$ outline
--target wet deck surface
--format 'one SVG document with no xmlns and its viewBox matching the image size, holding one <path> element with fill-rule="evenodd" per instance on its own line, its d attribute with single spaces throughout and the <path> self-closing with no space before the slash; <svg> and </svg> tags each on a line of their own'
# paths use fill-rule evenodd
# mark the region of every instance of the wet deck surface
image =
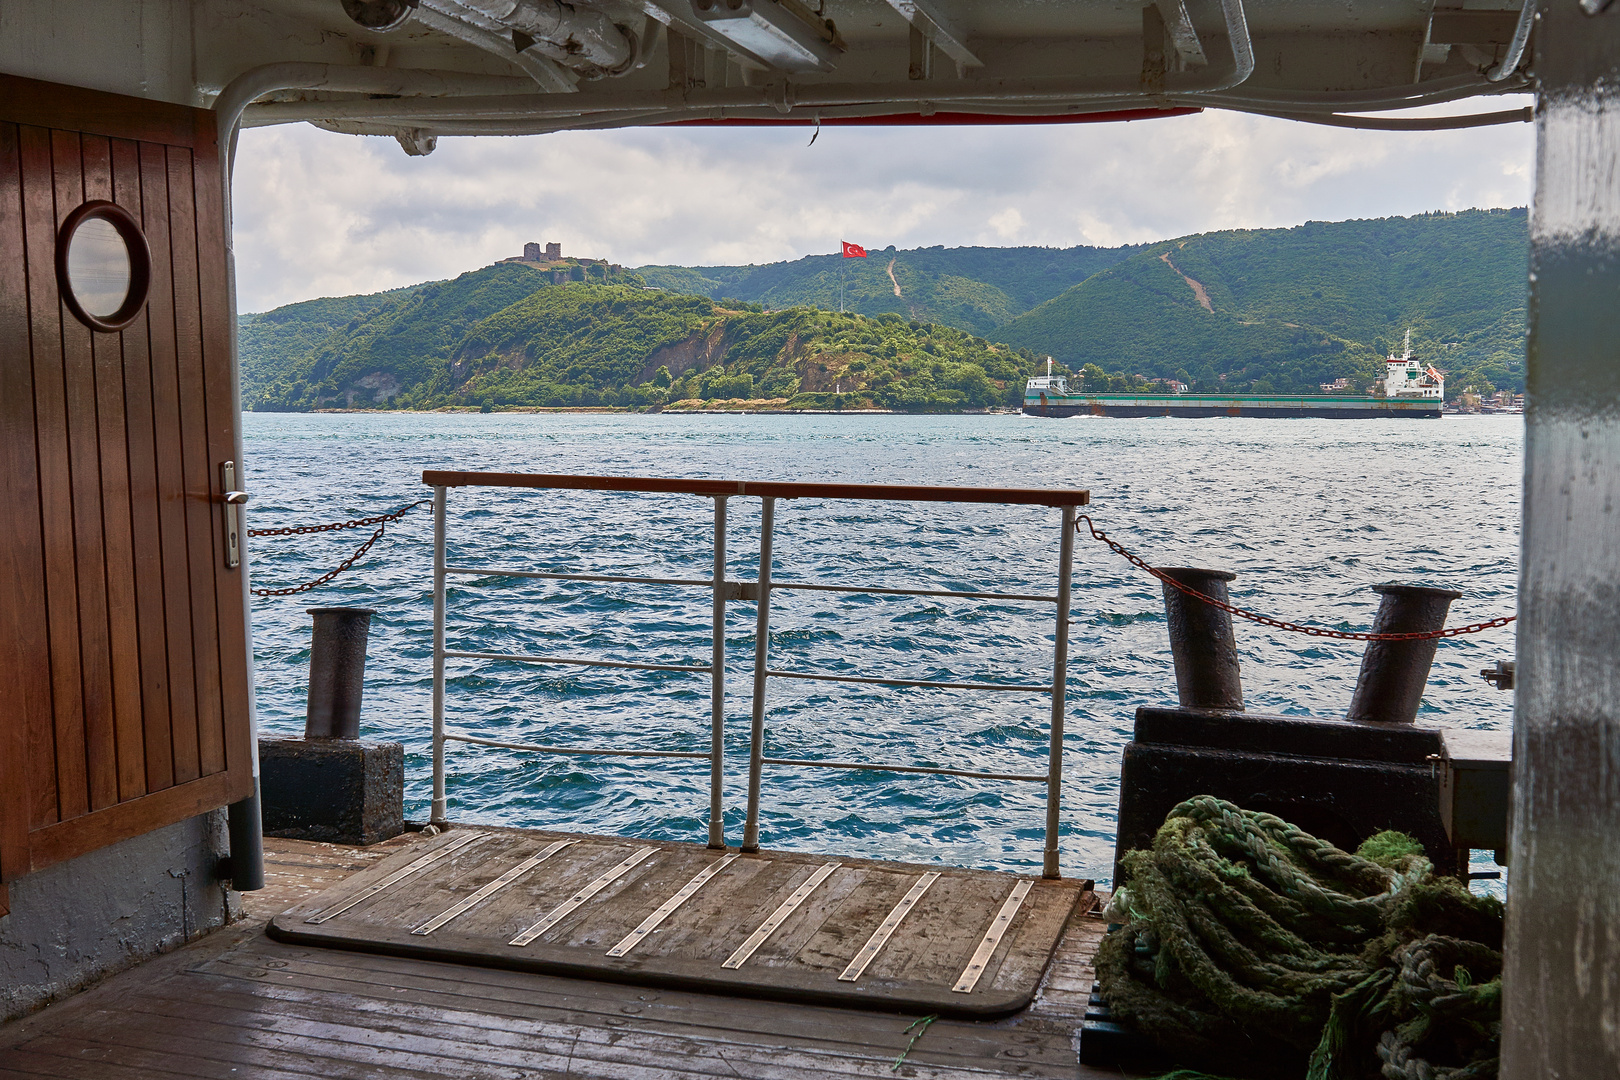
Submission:
<svg viewBox="0 0 1620 1080">
<path fill-rule="evenodd" d="M 266 919 L 290 906 L 310 907 L 323 890 L 354 883 L 403 851 L 408 863 L 444 840 L 407 837 L 368 850 L 268 839 L 269 889 L 246 897 L 250 919 L 109 980 L 93 990 L 0 1029 L 0 1078 L 61 1077 L 151 1080 L 174 1077 L 469 1078 L 689 1078 L 886 1077 L 953 1078 L 1009 1076 L 1089 1078 L 1121 1075 L 1078 1066 L 1075 1043 L 1092 980 L 1090 959 L 1104 926 L 1095 916 L 1072 915 L 1029 1007 L 997 1022 L 942 1018 L 929 1025 L 896 1071 L 890 1067 L 912 1039 L 906 1029 L 923 1012 L 819 1006 L 566 977 L 277 942 L 263 933 Z"/>
<path fill-rule="evenodd" d="M 1094 907 L 1096 897 L 1079 883 L 980 871 L 778 852 L 739 855 L 687 844 L 531 831 L 457 829 L 383 862 L 273 918 L 269 935 L 282 942 L 338 947 L 536 972 L 792 1001 L 984 1018 L 1005 1016 L 1030 1005 L 1062 929 L 1078 904 Z"/>
</svg>

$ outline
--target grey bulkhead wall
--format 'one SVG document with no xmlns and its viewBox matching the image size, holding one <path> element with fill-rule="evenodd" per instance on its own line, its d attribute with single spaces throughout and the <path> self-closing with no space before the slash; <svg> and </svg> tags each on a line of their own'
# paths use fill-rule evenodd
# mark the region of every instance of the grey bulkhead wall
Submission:
<svg viewBox="0 0 1620 1080">
<path fill-rule="evenodd" d="M 1532 213 L 1524 494 L 1514 734 L 1514 795 L 1510 839 L 1502 1076 L 1506 1080 L 1620 1077 L 1620 4 L 1599 0 L 1541 0 L 1534 69 L 1539 83 L 1535 193 Z"/>
<path fill-rule="evenodd" d="M 10 882 L 12 912 L 0 921 L 0 1023 L 20 1017 L 241 917 L 239 901 L 215 877 L 220 858 L 227 850 L 226 811 L 221 808 L 39 870 Z"/>
</svg>

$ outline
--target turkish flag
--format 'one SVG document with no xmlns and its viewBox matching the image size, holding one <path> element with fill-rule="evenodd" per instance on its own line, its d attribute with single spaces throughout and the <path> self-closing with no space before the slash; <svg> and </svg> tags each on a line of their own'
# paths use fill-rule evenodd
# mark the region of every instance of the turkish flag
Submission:
<svg viewBox="0 0 1620 1080">
<path fill-rule="evenodd" d="M 842 255 L 846 258 L 863 258 L 867 257 L 867 252 L 863 247 L 845 241 L 841 241 L 842 247 Z"/>
</svg>

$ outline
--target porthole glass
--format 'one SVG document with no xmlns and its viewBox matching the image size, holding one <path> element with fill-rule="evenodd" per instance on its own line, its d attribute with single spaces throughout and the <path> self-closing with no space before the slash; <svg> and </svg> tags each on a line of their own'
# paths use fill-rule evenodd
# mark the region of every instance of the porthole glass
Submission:
<svg viewBox="0 0 1620 1080">
<path fill-rule="evenodd" d="M 81 205 L 68 216 L 59 233 L 57 249 L 57 277 L 64 303 L 77 318 L 94 329 L 105 331 L 120 330 L 138 317 L 146 302 L 150 279 L 150 252 L 138 224 L 128 212 L 114 203 L 98 200 Z"/>
<path fill-rule="evenodd" d="M 128 244 L 115 226 L 104 217 L 89 217 L 84 220 L 68 240 L 67 267 L 70 290 L 88 315 L 104 320 L 113 317 L 123 308 L 128 297 L 132 274 L 132 264 Z"/>
</svg>

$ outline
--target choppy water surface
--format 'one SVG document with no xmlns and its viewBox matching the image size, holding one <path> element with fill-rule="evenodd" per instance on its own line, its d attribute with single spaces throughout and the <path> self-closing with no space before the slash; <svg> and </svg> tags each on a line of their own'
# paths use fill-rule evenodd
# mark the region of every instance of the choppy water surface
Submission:
<svg viewBox="0 0 1620 1080">
<path fill-rule="evenodd" d="M 252 527 L 316 523 L 375 514 L 423 497 L 422 469 L 1089 488 L 1097 524 L 1152 563 L 1230 568 L 1234 601 L 1270 615 L 1345 629 L 1369 628 L 1379 581 L 1449 584 L 1464 590 L 1451 622 L 1476 622 L 1514 609 L 1522 421 L 1500 416 L 1411 421 L 1033 419 L 1011 416 L 246 415 L 245 419 Z M 767 769 L 761 839 L 766 846 L 1021 870 L 1040 865 L 1044 787 L 1026 783 L 776 767 Z M 311 603 L 374 606 L 363 733 L 407 746 L 407 816 L 425 818 L 429 793 L 431 521 L 425 507 L 400 522 L 357 568 L 305 596 L 253 603 L 259 718 L 266 734 L 302 732 Z M 871 504 L 806 500 L 778 503 L 774 576 L 783 581 L 1050 593 L 1057 573 L 1057 510 L 945 504 Z M 1077 543 L 1062 822 L 1065 874 L 1108 878 L 1119 759 L 1137 705 L 1175 700 L 1159 586 L 1088 538 Z M 1050 605 L 778 592 L 772 600 L 772 667 L 935 680 L 1038 682 L 1050 677 L 1053 626 Z M 876 761 L 1027 773 L 1045 771 L 1048 697 L 772 681 L 766 752 L 777 757 Z M 455 489 L 449 502 L 451 564 L 706 579 L 712 564 L 712 501 L 695 497 Z M 452 660 L 447 711 L 452 728 L 505 741 L 704 751 L 709 733 L 706 677 Z M 698 665 L 710 658 L 710 597 L 705 590 L 464 576 L 450 579 L 449 647 Z M 700 761 L 545 756 L 452 744 L 447 760 L 452 818 L 697 841 L 706 830 L 707 764 Z M 1360 646 L 1237 625 L 1249 708 L 1339 716 L 1354 687 Z M 1477 670 L 1512 654 L 1512 627 L 1440 643 L 1423 717 L 1467 727 L 1506 728 L 1512 699 L 1481 681 Z M 741 836 L 755 606 L 733 602 L 728 623 L 728 840 Z M 292 585 L 334 567 L 366 534 L 350 531 L 251 542 L 255 585 Z M 759 500 L 732 498 L 729 577 L 756 576 Z"/>
</svg>

